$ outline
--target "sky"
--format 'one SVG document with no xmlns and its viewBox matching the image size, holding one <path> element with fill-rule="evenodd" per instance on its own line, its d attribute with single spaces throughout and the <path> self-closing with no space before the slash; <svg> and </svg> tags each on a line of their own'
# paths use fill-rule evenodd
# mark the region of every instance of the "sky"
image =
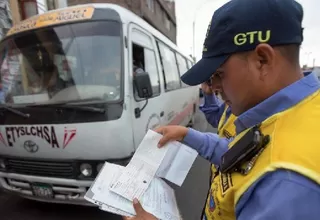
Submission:
<svg viewBox="0 0 320 220">
<path fill-rule="evenodd" d="M 180 49 L 187 54 L 192 54 L 193 40 L 193 23 L 195 20 L 195 53 L 197 60 L 201 59 L 202 47 L 207 28 L 214 11 L 227 2 L 227 0 L 176 0 L 176 12 L 178 29 L 177 38 L 177 43 Z M 296 0 L 304 7 L 304 17 L 303 21 L 304 33 L 304 39 L 300 56 L 300 62 L 301 66 L 307 64 L 312 67 L 314 61 L 316 66 L 320 66 L 320 15 L 320 0 Z"/>
</svg>

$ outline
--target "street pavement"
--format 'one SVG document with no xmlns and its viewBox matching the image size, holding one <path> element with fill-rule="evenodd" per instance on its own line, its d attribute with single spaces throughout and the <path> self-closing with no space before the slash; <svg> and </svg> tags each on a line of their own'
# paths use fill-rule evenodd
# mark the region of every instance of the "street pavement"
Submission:
<svg viewBox="0 0 320 220">
<path fill-rule="evenodd" d="M 93 207 L 89 207 L 43 203 L 32 201 L 8 194 L 0 190 L 0 219 L 3 220 L 80 220 L 121 220 L 122 218 L 118 216 L 112 215 L 106 212 L 101 211 L 97 208 Z M 175 189 L 179 208 L 184 220 L 199 220 L 206 197 L 207 189 L 208 191 L 209 171 L 209 163 L 203 159 L 199 157 L 195 162 L 184 183 L 181 187 L 171 186 Z M 194 128 L 201 131 L 205 131 L 216 132 L 211 126 L 207 124 L 204 116 L 202 113 L 198 112 L 196 116 L 196 123 Z"/>
</svg>

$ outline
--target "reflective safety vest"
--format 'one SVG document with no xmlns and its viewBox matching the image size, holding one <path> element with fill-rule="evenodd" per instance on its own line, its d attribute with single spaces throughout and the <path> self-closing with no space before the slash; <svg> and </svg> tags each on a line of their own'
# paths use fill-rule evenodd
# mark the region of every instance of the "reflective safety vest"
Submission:
<svg viewBox="0 0 320 220">
<path fill-rule="evenodd" d="M 236 133 L 234 122 L 236 120 L 236 116 L 232 114 L 231 113 L 229 117 L 226 121 L 228 105 L 227 104 L 219 122 L 218 129 L 218 135 L 221 137 L 225 137 L 227 138 L 234 137 Z M 204 214 L 206 217 L 209 213 L 211 208 L 209 208 L 214 206 L 213 199 L 210 188 L 209 190 L 205 206 L 204 210 Z M 210 186 L 212 182 L 215 175 L 217 171 L 215 165 L 211 165 L 211 171 Z"/>
<path fill-rule="evenodd" d="M 214 179 L 211 186 L 212 201 L 215 206 L 209 208 L 206 217 L 209 220 L 236 220 L 235 208 L 239 200 L 243 194 L 254 182 L 267 173 L 280 169 L 287 169 L 298 173 L 320 184 L 320 168 L 319 164 L 320 158 L 320 140 L 319 136 L 320 106 L 320 92 L 317 91 L 296 105 L 282 112 L 276 114 L 270 117 L 261 123 L 260 129 L 263 134 L 270 136 L 270 142 L 258 157 L 250 171 L 246 175 L 235 172 L 224 174 L 219 173 Z M 249 129 L 239 134 L 235 138 L 229 145 L 231 148 Z"/>
<path fill-rule="evenodd" d="M 236 121 L 236 116 L 232 114 L 230 114 L 229 118 L 226 120 L 227 109 L 230 107 L 227 105 L 226 105 L 225 109 L 222 115 L 218 125 L 218 133 L 220 137 L 225 137 L 227 138 L 234 137 L 236 133 L 235 125 L 234 124 L 235 119 Z"/>
</svg>

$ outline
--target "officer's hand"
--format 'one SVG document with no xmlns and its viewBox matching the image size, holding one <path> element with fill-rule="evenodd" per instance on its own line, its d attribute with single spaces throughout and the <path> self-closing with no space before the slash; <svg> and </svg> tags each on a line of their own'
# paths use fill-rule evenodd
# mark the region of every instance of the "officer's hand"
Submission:
<svg viewBox="0 0 320 220">
<path fill-rule="evenodd" d="M 144 210 L 141 205 L 139 201 L 135 199 L 134 198 L 133 204 L 136 214 L 136 216 L 132 217 L 123 217 L 124 220 L 159 220 L 156 217 L 149 213 Z"/>
<path fill-rule="evenodd" d="M 165 126 L 157 128 L 155 131 L 163 135 L 162 139 L 160 140 L 158 146 L 161 147 L 171 141 L 182 141 L 187 134 L 188 130 L 188 128 L 182 126 L 170 125 L 169 126 Z"/>
<path fill-rule="evenodd" d="M 205 82 L 201 84 L 201 88 L 204 94 L 208 95 L 212 95 L 213 93 L 213 91 L 211 87 Z"/>
</svg>

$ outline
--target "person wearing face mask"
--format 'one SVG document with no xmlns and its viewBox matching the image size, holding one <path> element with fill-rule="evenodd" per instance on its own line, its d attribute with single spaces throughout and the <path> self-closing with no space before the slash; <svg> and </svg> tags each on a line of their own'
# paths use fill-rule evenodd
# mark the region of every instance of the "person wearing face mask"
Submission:
<svg viewBox="0 0 320 220">
<path fill-rule="evenodd" d="M 182 81 L 189 85 L 198 85 L 214 77 L 219 78 L 219 83 L 228 99 L 231 110 L 235 117 L 236 135 L 233 140 L 219 139 L 213 134 L 203 133 L 180 126 L 167 126 L 156 129 L 163 137 L 158 144 L 162 146 L 169 141 L 178 140 L 197 150 L 201 155 L 220 167 L 213 180 L 210 190 L 214 206 L 207 205 L 205 214 L 201 219 L 210 220 L 267 220 L 271 219 L 292 220 L 308 219 L 309 220 L 318 220 L 320 215 L 320 165 L 320 140 L 318 136 L 318 123 L 320 119 L 320 82 L 313 73 L 303 74 L 299 64 L 300 46 L 303 40 L 303 7 L 294 0 L 231 0 L 215 11 L 209 26 L 204 44 L 203 58 L 182 76 Z M 143 210 L 139 202 L 134 199 L 134 205 L 137 215 L 131 220 L 152 220 L 156 218 Z M 245 155 L 242 151 L 246 151 L 252 147 L 257 150 Z M 225 142 L 225 149 L 217 148 L 217 143 Z M 233 159 L 225 157 L 233 153 Z"/>
</svg>

